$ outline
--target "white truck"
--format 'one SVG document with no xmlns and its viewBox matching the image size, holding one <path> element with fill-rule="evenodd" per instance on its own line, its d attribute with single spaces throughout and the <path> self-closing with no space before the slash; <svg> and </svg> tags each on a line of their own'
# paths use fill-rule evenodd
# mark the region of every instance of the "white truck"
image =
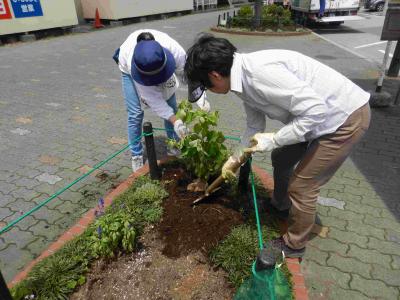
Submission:
<svg viewBox="0 0 400 300">
<path fill-rule="evenodd" d="M 291 0 L 290 3 L 291 8 L 294 12 L 295 17 L 298 23 L 305 22 L 327 23 L 335 25 L 339 25 L 345 21 L 364 19 L 357 15 L 360 5 L 360 0 Z"/>
</svg>

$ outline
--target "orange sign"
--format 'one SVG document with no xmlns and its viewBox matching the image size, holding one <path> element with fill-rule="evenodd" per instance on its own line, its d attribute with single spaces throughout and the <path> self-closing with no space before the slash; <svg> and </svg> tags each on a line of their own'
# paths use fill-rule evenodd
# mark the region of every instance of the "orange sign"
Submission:
<svg viewBox="0 0 400 300">
<path fill-rule="evenodd" d="M 8 1 L 9 0 L 0 0 L 0 20 L 3 19 L 11 19 L 12 17 L 9 6 Z"/>
</svg>

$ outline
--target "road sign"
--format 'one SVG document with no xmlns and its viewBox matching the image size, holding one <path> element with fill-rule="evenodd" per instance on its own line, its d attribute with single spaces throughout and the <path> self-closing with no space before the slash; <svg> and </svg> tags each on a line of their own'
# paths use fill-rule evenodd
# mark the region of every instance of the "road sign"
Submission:
<svg viewBox="0 0 400 300">
<path fill-rule="evenodd" d="M 8 0 L 0 0 L 0 20 L 5 19 L 11 19 L 12 17 L 9 7 Z"/>
<path fill-rule="evenodd" d="M 15 18 L 21 18 L 39 16 L 43 16 L 43 12 L 41 7 L 40 0 L 11 0 L 11 2 L 13 9 Z"/>
</svg>

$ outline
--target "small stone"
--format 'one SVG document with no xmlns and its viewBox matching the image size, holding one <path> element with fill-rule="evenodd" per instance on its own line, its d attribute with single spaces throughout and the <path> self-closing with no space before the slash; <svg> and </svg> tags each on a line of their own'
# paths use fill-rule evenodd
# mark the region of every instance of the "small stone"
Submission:
<svg viewBox="0 0 400 300">
<path fill-rule="evenodd" d="M 345 202 L 332 198 L 318 197 L 317 203 L 321 205 L 326 206 L 334 207 L 338 209 L 344 210 L 344 208 Z"/>
<path fill-rule="evenodd" d="M 23 136 L 31 133 L 31 131 L 25 129 L 17 128 L 10 131 L 13 132 L 11 133 L 17 134 L 21 136 Z"/>
<path fill-rule="evenodd" d="M 53 185 L 59 181 L 63 180 L 62 179 L 62 178 L 56 175 L 52 175 L 47 173 L 44 173 L 36 177 L 37 180 L 43 182 L 49 183 L 49 184 Z"/>
</svg>

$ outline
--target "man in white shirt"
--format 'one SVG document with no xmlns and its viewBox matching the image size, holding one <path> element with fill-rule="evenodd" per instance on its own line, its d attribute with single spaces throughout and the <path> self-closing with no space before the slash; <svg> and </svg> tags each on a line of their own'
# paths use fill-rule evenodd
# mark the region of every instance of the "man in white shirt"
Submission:
<svg viewBox="0 0 400 300">
<path fill-rule="evenodd" d="M 168 138 L 177 140 L 185 135 L 187 130 L 183 122 L 175 117 L 177 106 L 175 94 L 179 86 L 179 81 L 176 75 L 182 76 L 186 57 L 186 53 L 182 47 L 173 39 L 166 34 L 155 30 L 146 29 L 144 30 L 138 30 L 132 33 L 116 52 L 113 58 L 116 60 L 122 73 L 122 84 L 124 96 L 128 114 L 128 136 L 132 158 L 132 168 L 134 172 L 138 169 L 143 166 L 143 147 L 140 139 L 142 132 L 142 125 L 144 113 L 140 102 L 149 107 L 160 117 L 164 120 L 166 132 Z M 204 97 L 197 102 L 202 109 L 209 110 L 209 104 Z M 168 149 L 167 154 L 173 156 L 178 154 L 176 149 Z"/>
<path fill-rule="evenodd" d="M 253 146 L 243 150 L 250 152 L 272 151 L 271 156 L 274 172 L 274 194 L 268 208 L 284 218 L 288 218 L 289 224 L 288 232 L 281 237 L 271 242 L 273 246 L 285 252 L 286 257 L 303 257 L 307 241 L 315 220 L 317 198 L 321 187 L 331 178 L 350 153 L 351 149 L 361 138 L 369 127 L 370 113 L 368 101 L 370 95 L 341 74 L 327 66 L 311 58 L 294 51 L 280 50 L 268 50 L 245 54 L 238 53 L 235 48 L 228 40 L 207 35 L 197 41 L 188 51 L 185 73 L 193 88 L 192 98 L 197 98 L 206 88 L 216 93 L 227 93 L 231 90 L 242 99 L 247 117 L 247 128 L 242 140 L 245 147 L 249 147 L 249 141 L 253 142 Z M 280 121 L 285 124 L 279 131 L 264 133 L 266 125 L 265 116 Z M 230 165 L 238 158 L 231 156 L 224 166 L 222 172 L 225 177 L 235 175 L 230 172 Z"/>
</svg>

